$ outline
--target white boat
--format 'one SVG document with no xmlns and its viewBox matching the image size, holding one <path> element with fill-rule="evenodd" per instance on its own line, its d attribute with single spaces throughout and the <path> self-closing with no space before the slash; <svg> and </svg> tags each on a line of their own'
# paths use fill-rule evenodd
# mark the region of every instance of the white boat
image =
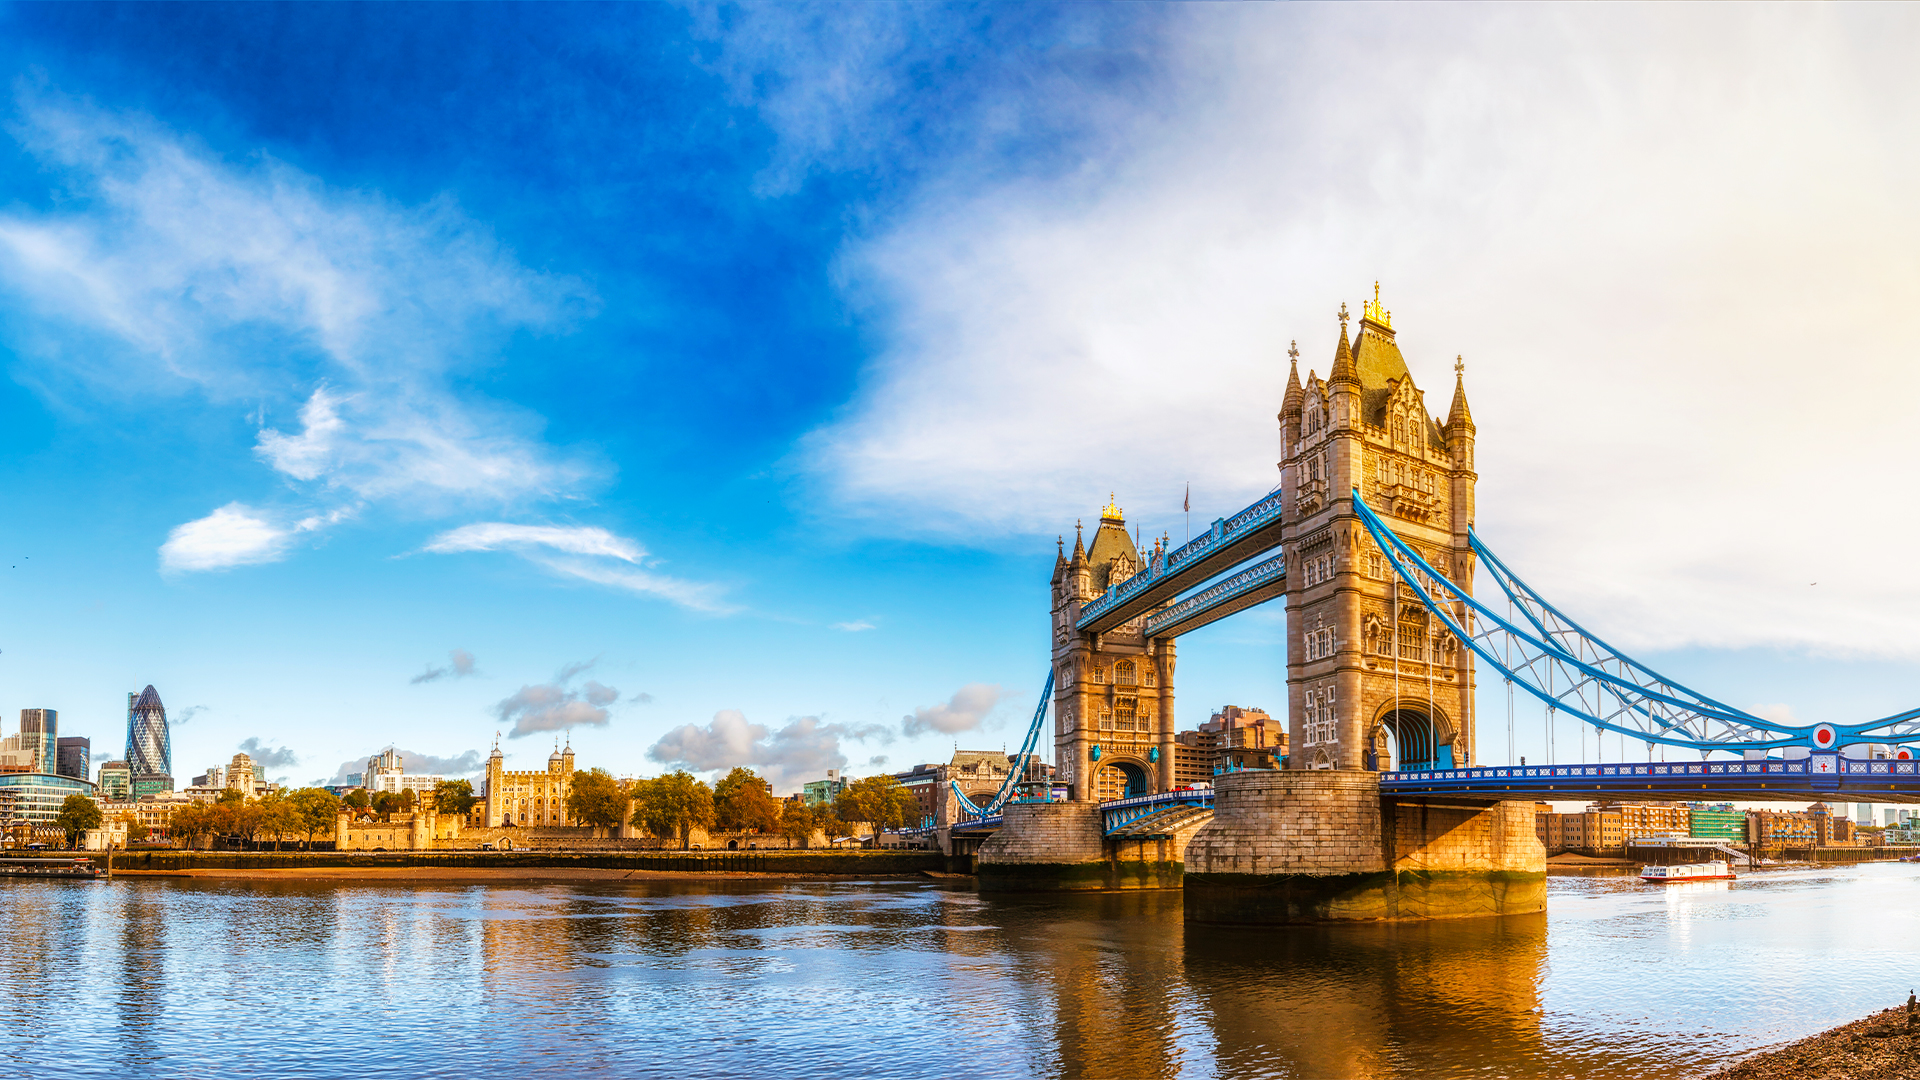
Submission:
<svg viewBox="0 0 1920 1080">
<path fill-rule="evenodd" d="M 1662 883 L 1725 880 L 1733 880 L 1736 876 L 1732 871 L 1729 863 L 1723 860 L 1669 865 L 1644 865 L 1640 876 L 1643 882 Z"/>
</svg>

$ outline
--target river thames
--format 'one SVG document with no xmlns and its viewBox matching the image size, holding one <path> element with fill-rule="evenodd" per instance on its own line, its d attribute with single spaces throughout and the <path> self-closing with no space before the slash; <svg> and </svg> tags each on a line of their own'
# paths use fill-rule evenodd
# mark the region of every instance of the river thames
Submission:
<svg viewBox="0 0 1920 1080">
<path fill-rule="evenodd" d="M 1183 926 L 1180 892 L 990 898 L 936 882 L 665 881 L 555 886 L 402 886 L 158 879 L 0 884 L 0 960 L 9 999 L 0 1011 L 0 1052 L 14 1076 L 367 1076 L 1428 1077 L 1666 1077 L 1692 1075 L 1753 1049 L 1798 1038 L 1900 1001 L 1920 976 L 1920 866 L 1882 865 L 1764 873 L 1728 883 L 1651 887 L 1624 876 L 1553 877 L 1547 915 L 1438 923 L 1248 931 Z"/>
</svg>

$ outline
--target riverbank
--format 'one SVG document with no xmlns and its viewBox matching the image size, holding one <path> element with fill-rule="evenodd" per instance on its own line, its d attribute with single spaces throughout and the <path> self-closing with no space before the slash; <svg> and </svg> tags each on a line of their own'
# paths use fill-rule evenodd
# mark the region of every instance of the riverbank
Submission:
<svg viewBox="0 0 1920 1080">
<path fill-rule="evenodd" d="M 864 879 L 919 876 L 948 869 L 940 853 L 912 851 L 676 852 L 659 853 L 475 852 L 340 853 L 145 851 L 114 853 L 113 875 L 124 878 L 204 878 L 257 880 L 309 880 L 498 883 L 720 878 Z"/>
<path fill-rule="evenodd" d="M 1716 1071 L 1702 1080 L 1920 1080 L 1920 1034 L 1908 1034 L 1905 1007 L 1894 1007 Z"/>
</svg>

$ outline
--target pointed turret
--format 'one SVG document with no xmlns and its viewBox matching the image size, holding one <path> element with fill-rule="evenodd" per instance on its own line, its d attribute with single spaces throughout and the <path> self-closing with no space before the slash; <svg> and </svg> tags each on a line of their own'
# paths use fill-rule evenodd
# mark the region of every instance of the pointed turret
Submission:
<svg viewBox="0 0 1920 1080">
<path fill-rule="evenodd" d="M 1458 425 L 1463 426 L 1466 431 L 1471 432 L 1474 427 L 1464 389 L 1464 367 L 1463 358 L 1457 356 L 1455 368 L 1456 372 L 1456 385 L 1450 409 L 1444 427 L 1450 432 Z"/>
<path fill-rule="evenodd" d="M 1064 578 L 1067 571 L 1068 565 L 1064 551 L 1064 542 L 1063 537 L 1057 537 L 1057 556 L 1050 582 L 1056 586 L 1060 584 Z"/>
<path fill-rule="evenodd" d="M 1290 363 L 1290 371 L 1281 414 L 1282 422 L 1288 417 L 1300 415 L 1304 400 L 1304 394 L 1297 367 L 1299 353 L 1296 341 L 1292 341 L 1288 352 Z"/>
<path fill-rule="evenodd" d="M 1340 337 L 1333 366 L 1328 379 L 1329 386 L 1336 388 L 1343 383 L 1358 383 L 1358 376 L 1349 339 L 1347 321 L 1350 316 L 1343 302 L 1338 313 L 1340 324 Z"/>
<path fill-rule="evenodd" d="M 1082 525 L 1080 521 L 1076 521 L 1076 545 L 1069 565 L 1077 568 L 1086 565 L 1086 553 L 1082 537 Z"/>
</svg>

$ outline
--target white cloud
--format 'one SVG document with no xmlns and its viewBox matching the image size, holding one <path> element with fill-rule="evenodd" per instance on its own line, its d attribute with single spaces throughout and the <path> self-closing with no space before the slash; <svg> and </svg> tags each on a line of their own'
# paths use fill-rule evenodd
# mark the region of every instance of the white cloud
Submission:
<svg viewBox="0 0 1920 1080">
<path fill-rule="evenodd" d="M 160 549 L 161 569 L 170 572 L 221 570 L 237 566 L 273 562 L 284 558 L 293 532 L 274 525 L 254 511 L 238 503 L 233 503 L 216 510 L 206 517 L 177 526 Z"/>
<path fill-rule="evenodd" d="M 576 689 L 570 685 L 573 679 L 593 664 L 589 661 L 568 665 L 550 683 L 524 685 L 516 693 L 496 704 L 495 713 L 502 723 L 512 725 L 507 736 L 517 738 L 541 732 L 607 725 L 611 718 L 608 707 L 618 700 L 620 691 L 591 680 Z"/>
<path fill-rule="evenodd" d="M 456 648 L 449 651 L 449 664 L 439 667 L 427 666 L 423 672 L 410 680 L 410 684 L 415 685 L 435 681 L 444 678 L 460 678 L 471 677 L 477 673 L 475 656 L 466 650 Z"/>
<path fill-rule="evenodd" d="M 261 408 L 257 458 L 295 484 L 316 527 L 366 500 L 389 500 L 414 514 L 469 502 L 569 497 L 604 471 L 590 461 L 555 451 L 539 439 L 539 420 L 514 407 L 453 390 L 448 376 L 494 356 L 510 332 L 561 328 L 593 302 L 577 282 L 531 272 L 446 198 L 406 207 L 364 192 L 336 190 L 265 154 L 229 160 L 143 116 L 109 111 L 47 93 L 25 92 L 11 134 L 61 185 L 48 210 L 0 210 L 0 282 L 14 311 L 4 321 L 23 356 L 106 394 L 134 399 L 194 387 L 214 403 Z M 299 404 L 299 429 L 287 432 L 265 423 L 266 408 Z M 48 350 L 40 342 L 87 340 L 86 347 Z M 257 536 L 254 553 L 285 552 Z"/>
<path fill-rule="evenodd" d="M 863 620 L 857 620 L 844 622 L 834 623 L 832 628 L 846 632 L 859 632 L 876 629 L 876 624 Z"/>
<path fill-rule="evenodd" d="M 1305 368 L 1329 369 L 1340 301 L 1356 309 L 1378 278 L 1428 407 L 1445 412 L 1454 354 L 1464 353 L 1479 436 L 1479 531 L 1510 563 L 1583 621 L 1627 648 L 1774 646 L 1920 656 L 1920 585 L 1889 575 L 1872 539 L 1920 532 L 1920 505 L 1902 497 L 1912 441 L 1906 402 L 1920 396 L 1920 312 L 1912 307 L 1920 208 L 1905 191 L 1920 149 L 1910 130 L 1920 87 L 1894 45 L 1920 29 L 1912 12 L 1821 8 L 1521 7 L 1180 8 L 1164 36 L 1174 56 L 1160 100 L 1106 138 L 1097 159 L 1063 177 L 980 185 L 932 184 L 920 208 L 846 254 L 848 292 L 886 318 L 890 342 L 845 415 L 809 438 L 801 458 L 833 498 L 823 505 L 871 530 L 985 539 L 1057 534 L 1115 489 L 1134 522 L 1181 537 L 1180 494 L 1190 480 L 1199 522 L 1233 511 L 1272 487 L 1287 342 L 1299 339 Z"/>
<path fill-rule="evenodd" d="M 905 736 L 912 737 L 929 732 L 951 734 L 976 729 L 1003 697 L 1002 687 L 993 684 L 971 683 L 962 687 L 943 705 L 917 707 L 913 713 L 903 717 L 902 729 Z"/>
<path fill-rule="evenodd" d="M 823 778 L 827 769 L 846 769 L 848 759 L 841 740 L 890 742 L 893 733 L 883 726 L 828 723 L 814 716 L 792 718 L 777 731 L 750 721 L 739 710 L 720 710 L 707 725 L 685 724 L 668 732 L 646 751 L 649 758 L 669 766 L 699 772 L 718 772 L 741 766 L 753 767 L 778 793 L 790 793 L 806 782 Z"/>
<path fill-rule="evenodd" d="M 422 550 L 432 553 L 511 551 L 555 574 L 636 594 L 660 598 L 696 610 L 719 614 L 737 609 L 721 600 L 721 587 L 672 577 L 640 568 L 648 553 L 634 541 L 597 527 L 533 526 L 491 522 L 465 525 L 434 537 Z"/>
</svg>

